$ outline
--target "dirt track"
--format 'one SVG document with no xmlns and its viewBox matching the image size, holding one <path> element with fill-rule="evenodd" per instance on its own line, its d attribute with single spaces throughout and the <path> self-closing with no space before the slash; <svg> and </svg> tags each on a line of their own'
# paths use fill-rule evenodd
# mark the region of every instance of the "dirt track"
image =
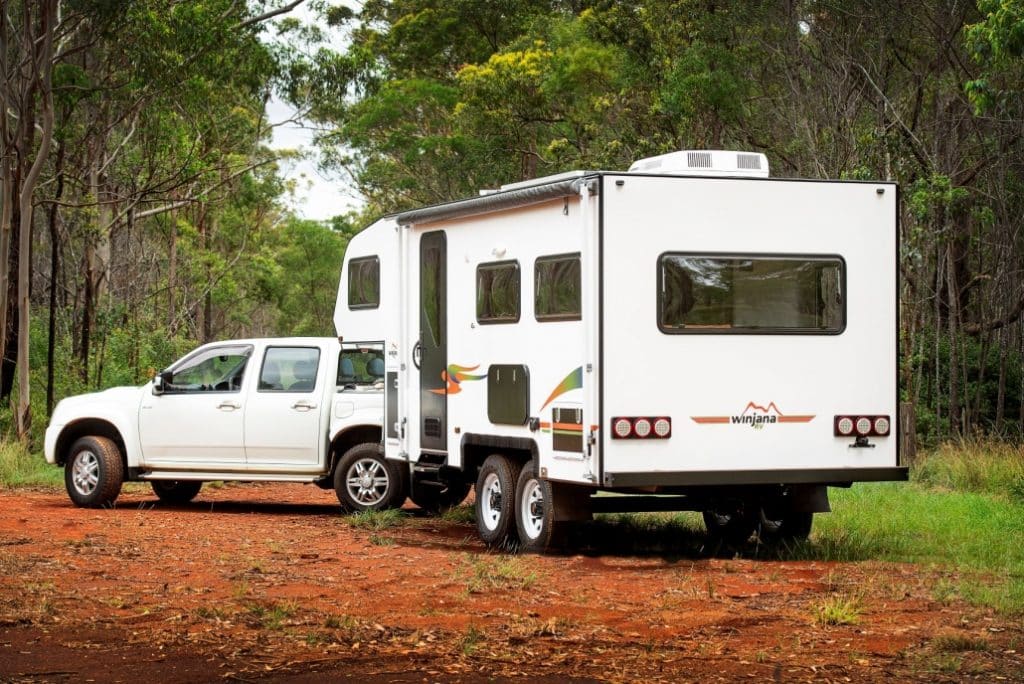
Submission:
<svg viewBox="0 0 1024 684">
<path fill-rule="evenodd" d="M 1019 621 L 961 603 L 934 600 L 938 572 L 906 564 L 781 562 L 755 558 L 717 559 L 639 539 L 627 553 L 616 543 L 614 526 L 601 527 L 585 553 L 543 557 L 494 554 L 483 549 L 471 525 L 411 515 L 402 525 L 382 530 L 356 529 L 339 513 L 333 493 L 293 485 L 244 485 L 205 489 L 191 506 L 163 506 L 143 487 L 123 494 L 114 510 L 73 509 L 63 491 L 0 491 L 0 681 L 370 681 L 770 681 L 995 680 L 1024 681 L 1024 628 Z M 813 619 L 816 606 L 849 599 L 857 601 L 856 624 L 824 626 Z"/>
</svg>

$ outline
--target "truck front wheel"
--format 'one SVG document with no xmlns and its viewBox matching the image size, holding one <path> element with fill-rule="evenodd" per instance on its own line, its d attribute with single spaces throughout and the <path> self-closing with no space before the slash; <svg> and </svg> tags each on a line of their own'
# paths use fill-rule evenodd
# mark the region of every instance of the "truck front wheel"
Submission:
<svg viewBox="0 0 1024 684">
<path fill-rule="evenodd" d="M 383 450 L 379 444 L 371 443 L 363 443 L 349 449 L 342 457 L 335 469 L 334 483 L 336 494 L 343 508 L 349 511 L 360 512 L 370 510 L 381 510 L 400 507 L 406 498 L 406 490 L 405 481 L 399 468 L 384 457 Z"/>
<path fill-rule="evenodd" d="M 521 465 L 503 455 L 495 454 L 488 457 L 480 468 L 476 485 L 476 517 L 478 532 L 485 544 L 492 547 L 515 548 L 517 540 L 515 517 L 515 488 Z"/>
<path fill-rule="evenodd" d="M 72 502 L 79 507 L 98 508 L 112 505 L 120 493 L 124 476 L 124 467 L 121 454 L 116 444 L 108 438 L 97 436 L 86 436 L 78 439 L 72 446 L 65 464 L 65 482 L 67 491 Z"/>
</svg>

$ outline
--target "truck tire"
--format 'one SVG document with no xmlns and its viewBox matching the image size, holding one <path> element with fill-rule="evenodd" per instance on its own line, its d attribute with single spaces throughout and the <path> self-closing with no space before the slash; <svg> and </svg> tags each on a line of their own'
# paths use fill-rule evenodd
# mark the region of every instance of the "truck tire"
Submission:
<svg viewBox="0 0 1024 684">
<path fill-rule="evenodd" d="M 515 519 L 515 489 L 520 470 L 520 465 L 503 455 L 493 454 L 486 459 L 480 469 L 476 485 L 476 518 L 478 534 L 487 546 L 500 548 L 515 549 L 518 543 Z"/>
<path fill-rule="evenodd" d="M 72 445 L 65 464 L 65 485 L 70 498 L 76 506 L 90 508 L 108 507 L 114 503 L 120 493 L 124 477 L 124 466 L 121 453 L 116 444 L 108 438 L 99 436 L 85 436 L 80 438 Z"/>
<path fill-rule="evenodd" d="M 757 526 L 757 520 L 745 507 L 732 511 L 706 510 L 702 513 L 706 529 L 711 538 L 735 546 L 741 545 L 748 541 Z"/>
<path fill-rule="evenodd" d="M 814 512 L 795 512 L 791 511 L 780 514 L 772 514 L 771 518 L 762 508 L 759 529 L 759 539 L 766 544 L 783 544 L 807 540 L 809 536 L 813 523 Z"/>
<path fill-rule="evenodd" d="M 202 481 L 182 480 L 152 480 L 150 483 L 154 492 L 161 502 L 172 504 L 184 504 L 190 502 L 198 494 L 202 486 Z"/>
<path fill-rule="evenodd" d="M 362 443 L 351 448 L 342 457 L 335 468 L 334 483 L 335 492 L 343 508 L 351 512 L 360 512 L 370 510 L 382 510 L 401 507 L 405 500 L 407 491 L 406 480 L 398 466 L 385 458 L 381 445 L 376 443 Z"/>
<path fill-rule="evenodd" d="M 463 502 L 468 494 L 470 485 L 461 480 L 455 481 L 449 481 L 444 486 L 420 485 L 413 484 L 410 490 L 410 497 L 415 504 L 425 511 L 432 514 L 439 514 L 457 506 Z"/>
<path fill-rule="evenodd" d="M 538 477 L 532 460 L 522 467 L 516 486 L 515 507 L 515 518 L 520 547 L 524 551 L 538 553 L 560 546 L 564 541 L 566 523 L 554 520 L 554 488 L 548 480 Z"/>
</svg>

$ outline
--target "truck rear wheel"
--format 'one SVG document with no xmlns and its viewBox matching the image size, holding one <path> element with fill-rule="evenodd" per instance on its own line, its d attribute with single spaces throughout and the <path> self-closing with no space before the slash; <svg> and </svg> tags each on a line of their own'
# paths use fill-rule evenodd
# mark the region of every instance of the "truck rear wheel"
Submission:
<svg viewBox="0 0 1024 684">
<path fill-rule="evenodd" d="M 121 454 L 116 444 L 108 438 L 97 436 L 85 436 L 77 440 L 72 446 L 65 464 L 65 485 L 70 498 L 75 505 L 90 508 L 107 507 L 113 504 L 119 495 L 124 477 L 124 467 Z"/>
<path fill-rule="evenodd" d="M 404 502 L 406 495 L 405 479 L 397 466 L 385 459 L 381 445 L 374 443 L 362 443 L 348 450 L 337 464 L 334 479 L 335 492 L 343 508 L 349 511 L 360 512 L 370 510 L 382 510 L 400 507 Z"/>
<path fill-rule="evenodd" d="M 502 455 L 495 454 L 488 457 L 480 468 L 476 486 L 476 517 L 478 533 L 486 545 L 493 547 L 514 548 L 518 540 L 515 519 L 515 489 L 521 465 Z"/>
<path fill-rule="evenodd" d="M 170 504 L 182 504 L 190 502 L 198 494 L 202 486 L 202 481 L 181 480 L 152 480 L 150 484 L 155 494 L 162 502 Z"/>
<path fill-rule="evenodd" d="M 470 485 L 460 479 L 456 481 L 449 481 L 438 486 L 431 483 L 425 484 L 418 484 L 414 482 L 410 490 L 410 497 L 414 503 L 422 509 L 432 514 L 442 513 L 461 504 L 468 494 Z"/>
<path fill-rule="evenodd" d="M 530 552 L 542 552 L 556 547 L 563 542 L 565 523 L 556 521 L 554 515 L 554 488 L 548 480 L 538 477 L 535 470 L 534 461 L 530 460 L 523 468 L 517 482 L 515 516 L 517 530 L 522 550 Z"/>
</svg>

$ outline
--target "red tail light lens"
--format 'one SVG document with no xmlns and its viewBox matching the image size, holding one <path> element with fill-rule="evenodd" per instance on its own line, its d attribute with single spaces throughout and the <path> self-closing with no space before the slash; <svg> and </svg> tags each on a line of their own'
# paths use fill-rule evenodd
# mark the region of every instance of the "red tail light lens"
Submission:
<svg viewBox="0 0 1024 684">
<path fill-rule="evenodd" d="M 612 438 L 617 439 L 668 439 L 671 435 L 671 418 L 667 417 L 612 417 Z"/>
<path fill-rule="evenodd" d="M 859 436 L 857 437 L 875 436 L 880 437 L 889 436 L 891 429 L 890 415 L 835 415 L 834 420 L 834 435 L 840 437 Z"/>
</svg>

